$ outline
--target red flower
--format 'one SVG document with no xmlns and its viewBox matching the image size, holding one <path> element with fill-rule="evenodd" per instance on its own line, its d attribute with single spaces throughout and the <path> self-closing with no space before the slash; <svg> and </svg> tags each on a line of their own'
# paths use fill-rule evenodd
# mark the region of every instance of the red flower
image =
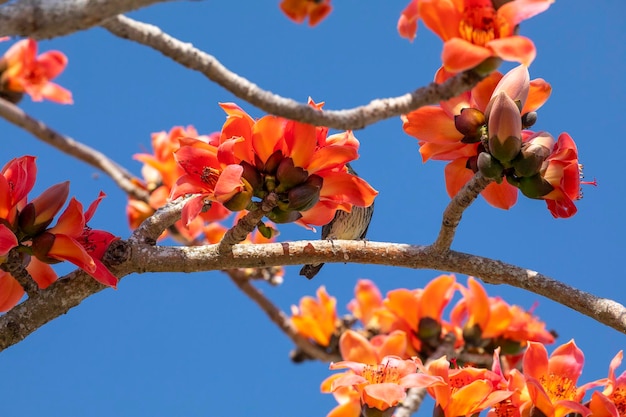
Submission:
<svg viewBox="0 0 626 417">
<path fill-rule="evenodd" d="M 273 192 L 279 196 L 278 206 L 268 214 L 268 218 L 277 223 L 297 221 L 305 225 L 325 225 L 332 219 L 337 209 L 350 211 L 352 206 L 370 206 L 378 192 L 362 179 L 348 172 L 345 164 L 357 158 L 359 143 L 350 131 L 327 136 L 328 129 L 292 121 L 274 116 L 266 116 L 256 121 L 235 104 L 230 103 L 221 105 L 228 115 L 217 144 L 208 143 L 191 138 L 181 139 L 181 147 L 176 153 L 176 159 L 186 174 L 179 179 L 172 193 L 172 198 L 187 194 L 200 194 L 185 205 L 183 212 L 183 220 L 189 222 L 197 216 L 208 201 L 220 201 L 230 210 L 238 211 L 254 205 L 253 197 L 260 199 Z M 311 101 L 311 105 L 319 109 L 323 104 L 316 104 Z"/>
<path fill-rule="evenodd" d="M 547 159 L 547 167 L 542 175 L 544 180 L 548 182 L 553 188 L 553 191 L 542 197 L 546 202 L 549 210 L 555 218 L 565 218 L 573 216 L 577 211 L 574 201 L 580 199 L 580 185 L 581 167 L 578 161 L 578 157 L 577 148 L 571 136 L 566 133 L 562 133 L 559 137 L 555 148 L 552 153 Z"/>
<path fill-rule="evenodd" d="M 4 62 L 4 69 L 0 76 L 0 88 L 12 92 L 29 94 L 34 101 L 40 101 L 46 99 L 63 104 L 73 104 L 71 92 L 60 86 L 50 81 L 59 75 L 65 68 L 67 64 L 67 57 L 59 51 L 49 51 L 37 56 L 37 42 L 32 39 L 26 39 L 18 42 L 9 48 L 0 62 Z"/>
<path fill-rule="evenodd" d="M 488 58 L 496 57 L 509 61 L 514 61 L 529 66 L 536 56 L 535 46 L 531 40 L 525 37 L 516 35 L 516 29 L 520 22 L 544 11 L 549 7 L 553 0 L 514 0 L 506 2 L 496 9 L 492 0 L 412 0 L 402 14 L 398 23 L 399 35 L 413 40 L 417 27 L 417 21 L 420 17 L 424 24 L 444 41 L 442 56 L 443 67 L 448 71 L 455 73 L 475 67 Z"/>
<path fill-rule="evenodd" d="M 332 6 L 330 6 L 330 0 L 283 0 L 280 5 L 281 10 L 291 19 L 297 23 L 301 23 L 309 17 L 309 25 L 314 26 L 323 20 L 332 10 Z"/>
<path fill-rule="evenodd" d="M 445 168 L 446 189 L 451 198 L 473 177 L 477 167 L 478 154 L 486 150 L 481 138 L 486 131 L 486 124 L 492 98 L 504 92 L 511 98 L 519 100 L 523 105 L 521 115 L 534 111 L 543 105 L 551 93 L 550 85 L 541 79 L 529 80 L 527 69 L 521 66 L 512 70 L 505 76 L 497 72 L 491 74 L 471 90 L 445 102 L 441 102 L 439 106 L 425 106 L 402 117 L 404 132 L 418 139 L 423 162 L 429 159 L 452 161 Z M 517 202 L 517 189 L 506 181 L 490 183 L 481 194 L 490 205 L 507 210 Z M 436 75 L 435 81 L 441 83 L 451 76 L 441 68 Z"/>
</svg>

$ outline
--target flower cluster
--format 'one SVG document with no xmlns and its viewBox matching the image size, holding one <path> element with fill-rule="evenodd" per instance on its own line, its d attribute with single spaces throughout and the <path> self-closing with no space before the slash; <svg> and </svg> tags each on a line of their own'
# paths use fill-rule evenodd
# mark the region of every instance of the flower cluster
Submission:
<svg viewBox="0 0 626 417">
<path fill-rule="evenodd" d="M 174 154 L 180 147 L 179 139 L 185 137 L 194 137 L 207 143 L 216 140 L 216 133 L 208 135 L 199 135 L 194 126 L 175 126 L 168 132 L 158 132 L 152 134 L 151 139 L 153 152 L 150 154 L 146 153 L 136 154 L 134 158 L 144 163 L 142 170 L 144 182 L 139 185 L 151 194 L 147 202 L 130 197 L 126 210 L 129 223 L 132 229 L 137 228 L 145 219 L 149 217 L 159 208 L 166 204 L 176 182 L 185 172 L 176 162 Z M 179 238 L 185 242 L 201 240 L 211 244 L 216 242 L 208 236 L 216 236 L 213 224 L 224 219 L 232 213 L 219 203 L 215 202 L 207 211 L 201 213 L 194 219 L 186 225 L 180 220 L 173 225 L 175 232 L 174 238 Z M 166 231 L 162 234 L 162 238 L 172 233 Z"/>
<path fill-rule="evenodd" d="M 442 63 L 447 71 L 455 73 L 473 68 L 490 59 L 513 61 L 529 66 L 536 56 L 535 44 L 528 38 L 516 34 L 519 23 L 548 9 L 555 0 L 510 0 L 506 1 L 484 0 L 410 0 L 398 22 L 398 30 L 401 36 L 413 40 L 416 34 L 419 19 L 443 40 Z"/>
<path fill-rule="evenodd" d="M 517 202 L 517 188 L 527 197 L 545 200 L 550 211 L 554 217 L 571 217 L 577 210 L 574 201 L 580 198 L 581 168 L 575 143 L 567 133 L 562 133 L 556 141 L 548 132 L 527 130 L 535 123 L 537 116 L 536 110 L 544 104 L 551 92 L 550 84 L 541 79 L 530 80 L 527 68 L 522 65 L 503 75 L 495 71 L 470 91 L 436 106 L 426 106 L 403 116 L 403 127 L 406 133 L 419 139 L 422 160 L 434 159 L 451 161 L 445 169 L 447 192 L 452 197 L 479 171 L 486 177 L 495 180 L 481 193 L 489 203 L 499 208 L 508 209 Z M 441 68 L 436 77 L 436 82 L 443 82 L 452 75 Z"/>
<path fill-rule="evenodd" d="M 11 46 L 0 60 L 0 97 L 16 103 L 20 101 L 24 93 L 29 94 L 34 101 L 41 101 L 45 99 L 63 104 L 73 104 L 72 95 L 70 91 L 50 81 L 59 75 L 65 68 L 67 64 L 67 58 L 61 51 L 48 51 L 37 56 L 37 42 L 32 39 L 24 39 Z"/>
<path fill-rule="evenodd" d="M 270 195 L 275 196 L 275 204 L 266 217 L 277 223 L 297 222 L 306 226 L 327 224 L 338 210 L 350 211 L 353 205 L 364 207 L 371 206 L 377 193 L 367 182 L 349 172 L 346 164 L 358 157 L 359 142 L 350 131 L 328 136 L 328 128 L 309 125 L 270 115 L 255 120 L 235 104 L 228 103 L 220 105 L 228 115 L 219 135 L 211 136 L 208 141 L 195 137 L 180 138 L 180 147 L 175 153 L 175 158 L 184 173 L 177 181 L 172 191 L 171 198 L 189 194 L 197 194 L 185 206 L 181 215 L 184 225 L 190 224 L 210 202 L 216 201 L 233 211 L 257 209 L 261 201 Z M 310 101 L 310 105 L 320 110 L 323 103 L 317 104 Z"/>
<path fill-rule="evenodd" d="M 335 395 L 339 405 L 329 413 L 329 417 L 390 416 L 406 395 L 406 390 L 411 387 L 425 387 L 436 402 L 434 415 L 449 417 L 472 415 L 488 410 L 490 416 L 534 416 L 563 417 L 570 413 L 589 414 L 618 417 L 625 406 L 626 373 L 616 378 L 615 371 L 622 359 L 621 351 L 609 365 L 609 378 L 578 385 L 585 357 L 573 340 L 560 346 L 549 356 L 544 345 L 555 342 L 553 334 L 545 330 L 545 325 L 530 313 L 499 298 L 489 297 L 477 280 L 469 277 L 467 287 L 458 283 L 453 275 L 443 275 L 434 279 L 424 288 L 412 290 L 400 289 L 389 291 L 384 299 L 374 283 L 368 280 L 359 280 L 355 290 L 355 297 L 347 307 L 363 326 L 360 330 L 349 329 L 350 319 L 339 320 L 336 311 L 336 300 L 328 295 L 323 287 L 318 290 L 317 298 L 304 297 L 299 308 L 293 308 L 292 323 L 299 333 L 332 353 L 334 348 L 343 360 L 330 365 L 330 369 L 348 369 L 343 373 L 331 375 L 321 385 L 321 391 Z M 450 320 L 443 320 L 443 312 L 458 290 L 462 298 L 450 309 Z M 600 385 L 605 389 L 593 393 L 591 401 L 583 404 L 585 392 Z M 448 356 L 437 357 L 438 347 L 448 342 Z"/>
<path fill-rule="evenodd" d="M 97 199 L 84 211 L 81 203 L 73 197 L 53 227 L 49 226 L 64 205 L 69 193 L 69 182 L 60 183 L 52 186 L 30 202 L 27 195 L 34 186 L 37 172 L 34 156 L 24 156 L 12 160 L 5 165 L 0 172 L 0 267 L 8 263 L 10 252 L 19 254 L 20 262 L 40 288 L 45 288 L 58 278 L 50 265 L 63 261 L 69 261 L 85 271 L 98 281 L 105 285 L 116 287 L 118 280 L 100 261 L 110 243 L 117 239 L 114 235 L 102 230 L 91 229 L 86 224 L 93 216 L 100 202 L 105 195 L 101 192 Z M 18 303 L 24 294 L 24 290 L 12 275 L 3 268 L 0 272 L 0 311 L 7 311 Z"/>
</svg>

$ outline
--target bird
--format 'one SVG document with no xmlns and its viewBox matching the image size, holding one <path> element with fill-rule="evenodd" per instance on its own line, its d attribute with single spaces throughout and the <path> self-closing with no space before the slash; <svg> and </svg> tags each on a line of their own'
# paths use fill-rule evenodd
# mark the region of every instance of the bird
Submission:
<svg viewBox="0 0 626 417">
<path fill-rule="evenodd" d="M 342 210 L 337 210 L 333 219 L 327 224 L 322 227 L 321 236 L 322 239 L 359 240 L 364 239 L 368 230 L 373 215 L 374 207 L 374 203 L 368 207 L 353 206 L 351 212 L 347 212 Z M 307 264 L 302 267 L 299 274 L 311 279 L 318 273 L 324 264 L 320 263 L 318 264 Z M 357 175 L 350 165 L 346 164 L 349 174 Z"/>
</svg>

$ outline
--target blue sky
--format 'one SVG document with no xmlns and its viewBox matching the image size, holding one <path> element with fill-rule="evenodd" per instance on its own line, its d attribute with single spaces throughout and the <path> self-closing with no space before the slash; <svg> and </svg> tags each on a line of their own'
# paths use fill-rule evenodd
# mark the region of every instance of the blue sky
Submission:
<svg viewBox="0 0 626 417">
<path fill-rule="evenodd" d="M 336 404 L 331 396 L 319 394 L 319 384 L 330 372 L 324 363 L 291 364 L 287 355 L 293 344 L 221 272 L 132 275 L 122 280 L 117 291 L 105 290 L 0 354 L 1 416 L 274 416 L 324 416 Z M 576 140 L 587 179 L 597 178 L 599 186 L 585 188 L 577 216 L 555 221 L 541 201 L 522 199 L 509 211 L 496 210 L 479 199 L 465 214 L 452 249 L 491 257 L 539 271 L 581 289 L 626 303 L 626 231 L 622 143 L 626 24 L 626 7 L 621 0 L 606 0 L 600 8 L 585 0 L 560 0 L 542 14 L 522 24 L 521 33 L 534 39 L 539 54 L 531 67 L 531 78 L 543 77 L 553 85 L 553 96 L 540 111 L 536 128 L 556 134 L 566 130 Z M 422 26 L 413 44 L 397 36 L 395 24 L 407 0 L 333 2 L 336 10 L 315 29 L 292 23 L 278 10 L 278 2 L 179 1 L 163 4 L 131 14 L 215 56 L 230 69 L 273 92 L 302 101 L 310 96 L 332 109 L 350 108 L 377 98 L 403 94 L 429 82 L 440 63 L 441 41 Z M 256 117 L 264 115 L 205 78 L 140 45 L 119 39 L 100 28 L 41 43 L 41 50 L 58 49 L 69 55 L 69 67 L 57 81 L 75 94 L 72 107 L 24 100 L 21 107 L 54 128 L 101 151 L 139 175 L 140 166 L 131 156 L 150 148 L 150 132 L 169 130 L 172 126 L 193 124 L 202 134 L 218 130 L 226 117 L 216 103 L 235 100 Z M 368 239 L 428 245 L 437 236 L 442 212 L 449 200 L 444 188 L 443 163 L 421 164 L 416 140 L 404 134 L 397 117 L 355 132 L 361 143 L 361 157 L 353 166 L 380 192 Z M 102 189 L 108 194 L 90 225 L 128 237 L 124 194 L 105 176 L 1 120 L 1 163 L 24 153 L 38 156 L 39 175 L 36 192 L 70 178 L 71 194 L 88 204 Z M 506 286 L 487 286 L 489 294 L 528 308 L 538 301 L 536 313 L 560 334 L 557 344 L 574 338 L 587 357 L 582 381 L 605 376 L 610 359 L 626 345 L 625 336 L 580 314 L 534 294 Z M 328 264 L 312 282 L 297 275 L 298 267 L 286 267 L 285 283 L 277 288 L 261 285 L 263 291 L 285 311 L 323 284 L 337 299 L 342 314 L 358 278 L 372 278 L 382 290 L 422 287 L 439 272 L 360 265 Z M 311 239 L 318 236 L 295 226 L 281 227 L 281 240 Z"/>
</svg>

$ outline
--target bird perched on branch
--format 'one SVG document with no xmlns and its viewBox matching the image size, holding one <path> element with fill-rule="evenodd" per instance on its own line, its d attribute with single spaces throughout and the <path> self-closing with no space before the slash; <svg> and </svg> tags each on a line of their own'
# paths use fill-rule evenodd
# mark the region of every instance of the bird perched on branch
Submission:
<svg viewBox="0 0 626 417">
<path fill-rule="evenodd" d="M 358 240 L 364 239 L 371 221 L 374 209 L 374 203 L 368 207 L 353 206 L 351 212 L 347 212 L 342 210 L 337 210 L 333 219 L 326 225 L 322 226 L 321 239 Z M 299 274 L 311 279 L 317 274 L 324 264 L 320 263 L 318 264 L 310 264 L 304 265 Z M 349 174 L 358 175 L 349 164 L 346 164 Z"/>
</svg>

